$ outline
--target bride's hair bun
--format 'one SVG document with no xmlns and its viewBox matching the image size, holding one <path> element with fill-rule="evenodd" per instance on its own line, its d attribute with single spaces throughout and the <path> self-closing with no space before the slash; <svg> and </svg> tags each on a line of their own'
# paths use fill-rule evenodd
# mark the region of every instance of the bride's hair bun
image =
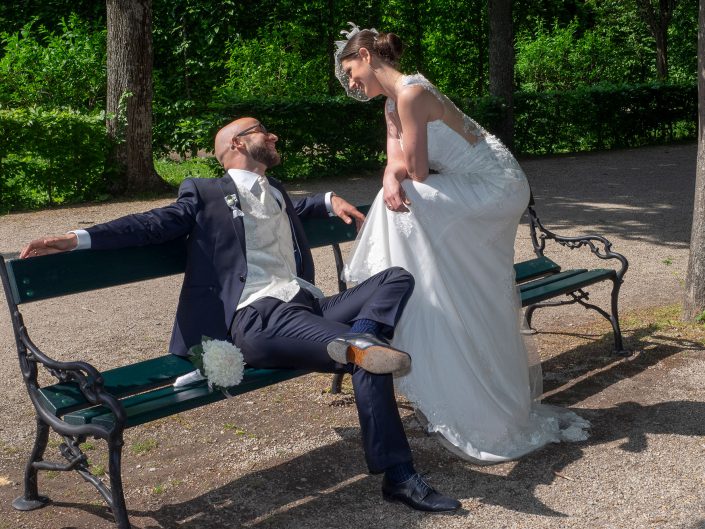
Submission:
<svg viewBox="0 0 705 529">
<path fill-rule="evenodd" d="M 344 47 L 338 58 L 341 61 L 358 53 L 361 48 L 365 48 L 370 51 L 375 53 L 386 62 L 392 66 L 397 67 L 403 50 L 403 45 L 401 40 L 395 33 L 379 33 L 365 29 L 352 36 Z"/>
<path fill-rule="evenodd" d="M 389 32 L 391 33 L 380 33 L 375 40 L 374 50 L 386 61 L 390 63 L 391 65 L 396 66 L 398 63 L 403 51 L 403 44 L 400 38 L 396 34 Z"/>
</svg>

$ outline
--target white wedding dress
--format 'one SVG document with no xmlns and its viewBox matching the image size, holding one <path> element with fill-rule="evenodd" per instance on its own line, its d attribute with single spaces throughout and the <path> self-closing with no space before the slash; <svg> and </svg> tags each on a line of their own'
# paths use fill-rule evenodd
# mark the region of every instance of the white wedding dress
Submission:
<svg viewBox="0 0 705 529">
<path fill-rule="evenodd" d="M 585 440 L 589 423 L 570 411 L 537 403 L 535 399 L 541 392 L 539 362 L 531 363 L 520 330 L 520 309 L 513 268 L 514 244 L 518 223 L 530 197 L 526 177 L 513 156 L 498 140 L 465 115 L 421 75 L 403 77 L 404 85 L 418 84 L 431 92 L 444 104 L 444 118 L 427 124 L 429 165 L 434 172 L 423 182 L 404 180 L 402 185 L 411 202 L 408 213 L 393 213 L 385 207 L 381 190 L 370 209 L 344 273 L 346 281 L 359 282 L 390 266 L 402 266 L 416 278 L 414 290 L 397 327 L 392 345 L 412 355 L 411 372 L 396 379 L 397 387 L 427 419 L 427 431 L 440 434 L 442 443 L 454 452 L 475 462 L 490 463 L 515 459 L 550 442 Z M 385 109 L 397 121 L 394 101 L 389 99 Z"/>
</svg>

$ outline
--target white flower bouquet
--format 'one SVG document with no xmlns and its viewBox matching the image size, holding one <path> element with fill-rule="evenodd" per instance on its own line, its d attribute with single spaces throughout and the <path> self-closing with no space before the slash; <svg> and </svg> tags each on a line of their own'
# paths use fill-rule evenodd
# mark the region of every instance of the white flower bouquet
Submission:
<svg viewBox="0 0 705 529">
<path fill-rule="evenodd" d="M 223 391 L 242 382 L 244 371 L 244 359 L 240 349 L 228 341 L 216 340 L 203 336 L 200 344 L 194 346 L 189 349 L 189 358 L 197 369 L 193 372 L 176 379 L 174 386 L 177 387 L 195 382 L 200 380 L 207 379 L 209 388 Z"/>
</svg>

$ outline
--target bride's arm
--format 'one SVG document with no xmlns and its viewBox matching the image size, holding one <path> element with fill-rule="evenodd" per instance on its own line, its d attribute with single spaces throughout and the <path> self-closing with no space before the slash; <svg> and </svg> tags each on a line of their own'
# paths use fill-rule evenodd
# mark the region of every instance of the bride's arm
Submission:
<svg viewBox="0 0 705 529">
<path fill-rule="evenodd" d="M 443 110 L 441 103 L 429 92 L 420 86 L 411 86 L 400 91 L 398 96 L 397 107 L 403 133 L 404 143 L 403 158 L 408 177 L 414 180 L 423 182 L 429 175 L 427 132 L 427 123 L 438 116 L 442 116 Z"/>
<path fill-rule="evenodd" d="M 400 142 L 400 137 L 399 132 L 389 113 L 385 111 L 385 118 L 387 126 L 387 163 L 384 171 L 383 182 L 383 199 L 388 208 L 393 211 L 409 211 L 404 204 L 410 204 L 401 185 L 401 181 L 408 177 Z"/>
</svg>

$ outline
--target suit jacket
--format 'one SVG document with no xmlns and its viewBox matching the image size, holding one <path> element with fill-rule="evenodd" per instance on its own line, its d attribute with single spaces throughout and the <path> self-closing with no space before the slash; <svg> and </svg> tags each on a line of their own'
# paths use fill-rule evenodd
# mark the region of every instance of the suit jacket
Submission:
<svg viewBox="0 0 705 529">
<path fill-rule="evenodd" d="M 169 349 L 172 354 L 187 355 L 188 348 L 200 342 L 203 335 L 222 340 L 228 339 L 231 324 L 244 287 L 247 274 L 246 248 L 243 218 L 234 216 L 224 197 L 239 194 L 231 177 L 226 174 L 220 179 L 186 179 L 180 187 L 177 200 L 172 204 L 143 213 L 130 215 L 89 228 L 92 249 L 110 249 L 163 243 L 181 237 L 187 239 L 187 264 Z M 324 195 L 317 195 L 292 202 L 279 181 L 268 177 L 269 182 L 282 193 L 290 221 L 297 260 L 297 276 L 314 283 L 314 265 L 310 249 L 300 218 L 328 216 Z"/>
</svg>

